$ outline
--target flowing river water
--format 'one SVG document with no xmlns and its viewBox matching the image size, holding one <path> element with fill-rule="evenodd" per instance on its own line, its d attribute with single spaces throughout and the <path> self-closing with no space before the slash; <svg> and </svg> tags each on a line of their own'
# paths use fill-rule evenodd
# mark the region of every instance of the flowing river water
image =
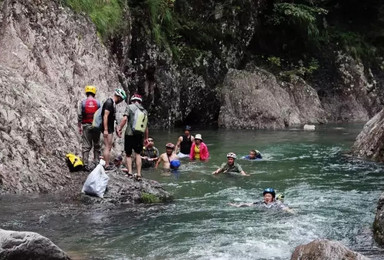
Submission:
<svg viewBox="0 0 384 260">
<path fill-rule="evenodd" d="M 75 259 L 288 259 L 296 246 L 320 238 L 338 240 L 352 249 L 376 259 L 382 259 L 384 254 L 373 242 L 371 229 L 379 196 L 384 183 L 384 165 L 347 158 L 343 153 L 349 150 L 362 128 L 361 124 L 321 125 L 314 131 L 305 131 L 298 129 L 275 131 L 260 130 L 256 131 L 208 130 L 193 132 L 201 133 L 212 157 L 207 163 L 183 161 L 178 175 L 163 176 L 156 170 L 144 171 L 144 177 L 156 180 L 163 184 L 165 189 L 174 194 L 174 203 L 134 207 L 123 206 L 116 209 L 85 209 L 82 205 L 62 202 L 57 196 L 49 195 L 18 196 L 8 195 L 0 197 L 0 227 L 6 229 L 35 231 L 50 238 Z M 253 208 L 237 208 L 229 206 L 228 202 L 252 202 L 262 199 L 262 189 L 272 187 L 285 195 L 285 203 L 295 210 L 296 214 Z M 265 159 L 256 162 L 237 160 L 246 172 L 250 173 L 250 177 L 221 175 L 215 176 L 211 174 L 221 163 L 226 161 L 226 153 L 232 151 L 245 156 L 250 149 L 259 149 Z M 175 142 L 180 132 L 176 131 L 152 131 L 156 145 L 162 153 L 166 142 Z"/>
</svg>

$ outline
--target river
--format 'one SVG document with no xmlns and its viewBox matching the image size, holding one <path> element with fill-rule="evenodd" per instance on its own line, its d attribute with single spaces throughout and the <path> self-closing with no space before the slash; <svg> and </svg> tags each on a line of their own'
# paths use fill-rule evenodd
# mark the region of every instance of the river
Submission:
<svg viewBox="0 0 384 260">
<path fill-rule="evenodd" d="M 288 259 L 296 246 L 320 238 L 337 240 L 349 247 L 377 259 L 381 259 L 382 250 L 377 248 L 372 240 L 371 230 L 378 198 L 384 184 L 384 167 L 380 164 L 351 159 L 342 154 L 350 149 L 363 124 L 321 125 L 314 132 L 295 129 L 277 131 L 265 130 L 250 131 L 216 130 L 194 131 L 201 134 L 210 151 L 211 159 L 206 163 L 183 161 L 178 175 L 163 176 L 156 170 L 144 171 L 144 177 L 157 180 L 169 191 L 174 194 L 175 201 L 169 204 L 137 207 L 123 206 L 117 209 L 106 209 L 84 210 L 83 206 L 60 201 L 57 196 L 47 195 L 18 196 L 8 195 L 0 197 L 0 227 L 6 229 L 35 231 L 50 238 L 75 259 Z M 285 195 L 285 201 L 297 214 L 292 214 L 254 208 L 237 208 L 228 206 L 228 202 L 252 202 L 262 199 L 262 190 L 267 187 L 272 187 Z M 215 176 L 211 174 L 221 163 L 226 161 L 226 153 L 232 151 L 245 156 L 250 149 L 258 149 L 265 159 L 256 162 L 237 160 L 251 177 L 221 175 Z M 156 145 L 162 153 L 166 142 L 176 142 L 179 131 L 152 131 Z"/>
</svg>

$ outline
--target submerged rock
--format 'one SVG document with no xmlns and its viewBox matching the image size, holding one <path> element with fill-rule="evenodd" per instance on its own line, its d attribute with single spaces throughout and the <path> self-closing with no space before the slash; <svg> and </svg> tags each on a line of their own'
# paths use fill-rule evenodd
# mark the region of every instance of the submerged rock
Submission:
<svg viewBox="0 0 384 260">
<path fill-rule="evenodd" d="M 11 260 L 26 259 L 43 260 L 47 259 L 56 260 L 68 260 L 71 258 L 50 240 L 47 238 L 37 233 L 31 232 L 25 232 L 11 231 L 0 229 L 0 259 L 7 259 Z"/>
<path fill-rule="evenodd" d="M 384 110 L 383 110 L 377 114 L 370 120 L 366 123 L 363 129 L 357 137 L 355 142 L 352 148 L 352 153 L 356 156 L 363 159 L 368 159 L 373 160 L 379 162 L 384 162 Z"/>
<path fill-rule="evenodd" d="M 259 129 L 268 128 L 277 129 L 295 125 L 309 123 L 326 123 L 326 115 L 322 107 L 316 91 L 302 80 L 298 79 L 296 84 L 280 84 L 274 75 L 266 71 L 257 68 L 252 72 L 242 71 L 230 69 L 223 83 L 222 95 L 223 103 L 220 111 L 219 120 L 219 126 L 226 128 L 232 128 Z"/>
<path fill-rule="evenodd" d="M 384 245 L 384 193 L 382 193 L 379 199 L 376 214 L 375 219 L 373 224 L 373 228 L 374 238 L 377 243 L 382 246 Z"/>
<path fill-rule="evenodd" d="M 324 239 L 325 240 L 315 240 L 305 245 L 301 245 L 296 247 L 291 257 L 291 260 L 343 260 L 341 259 L 348 260 L 368 260 L 368 258 L 356 252 L 352 251 L 346 247 L 341 243 L 336 241 L 332 241 Z"/>
</svg>

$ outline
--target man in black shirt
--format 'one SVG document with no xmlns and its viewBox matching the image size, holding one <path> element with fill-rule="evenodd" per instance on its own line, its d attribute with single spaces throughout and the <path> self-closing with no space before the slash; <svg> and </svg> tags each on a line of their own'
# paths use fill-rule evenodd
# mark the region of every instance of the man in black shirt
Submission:
<svg viewBox="0 0 384 260">
<path fill-rule="evenodd" d="M 176 155 L 180 158 L 189 157 L 190 151 L 192 144 L 193 141 L 194 143 L 194 138 L 190 133 L 191 127 L 187 125 L 184 130 L 184 135 L 179 137 L 176 146 L 176 152 L 179 151 Z"/>
<path fill-rule="evenodd" d="M 113 97 L 106 100 L 103 105 L 101 114 L 103 119 L 101 132 L 103 133 L 104 141 L 104 148 L 103 157 L 106 163 L 105 169 L 110 171 L 114 167 L 109 165 L 110 154 L 113 142 L 113 138 L 114 126 L 116 110 L 116 105 L 122 102 L 127 97 L 125 91 L 122 89 L 116 89 Z"/>
</svg>

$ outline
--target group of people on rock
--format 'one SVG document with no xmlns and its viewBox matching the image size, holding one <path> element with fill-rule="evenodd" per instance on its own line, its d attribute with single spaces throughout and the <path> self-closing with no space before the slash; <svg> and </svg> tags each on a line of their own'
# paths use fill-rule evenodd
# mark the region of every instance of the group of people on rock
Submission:
<svg viewBox="0 0 384 260">
<path fill-rule="evenodd" d="M 121 121 L 116 128 L 116 135 L 121 138 L 124 126 L 126 125 L 124 136 L 124 149 L 126 156 L 126 167 L 125 171 L 127 175 L 141 181 L 141 169 L 151 167 L 158 168 L 159 164 L 163 164 L 163 169 L 169 170 L 176 169 L 180 166 L 180 158 L 188 158 L 192 161 L 206 161 L 210 156 L 208 148 L 204 142 L 201 134 L 191 135 L 191 126 L 186 126 L 184 130 L 184 134 L 178 138 L 176 145 L 168 142 L 165 146 L 165 152 L 160 154 L 158 149 L 154 145 L 154 138 L 149 136 L 147 124 L 147 112 L 142 105 L 142 98 L 138 93 L 131 96 L 130 103 L 126 108 Z M 78 103 L 78 130 L 82 137 L 82 159 L 86 170 L 93 170 L 89 162 L 89 153 L 93 147 L 94 153 L 94 161 L 96 162 L 102 157 L 105 161 L 105 171 L 112 170 L 123 165 L 123 156 L 116 157 L 113 162 L 110 162 L 110 156 L 113 143 L 113 135 L 115 131 L 116 111 L 116 105 L 127 99 L 127 95 L 123 89 L 115 89 L 114 95 L 106 100 L 103 104 L 95 98 L 96 94 L 96 86 L 86 86 L 85 91 L 86 97 Z M 290 210 L 282 202 L 275 199 L 276 195 L 272 188 L 268 188 L 263 191 L 264 201 L 261 203 L 246 203 L 236 204 L 230 203 L 231 206 L 242 207 L 246 206 L 261 205 L 268 207 L 276 207 L 285 210 Z M 212 174 L 228 173 L 235 172 L 245 176 L 249 176 L 236 161 L 237 155 L 230 151 L 227 155 L 227 162 L 224 163 L 216 170 Z M 247 156 L 243 156 L 242 159 L 251 160 L 255 160 L 262 159 L 260 152 L 256 150 L 251 150 Z M 95 115 L 100 108 L 101 110 L 101 128 L 95 128 L 93 124 Z M 132 163 L 132 158 L 133 150 L 136 166 L 137 174 L 133 176 Z M 100 134 L 103 134 L 104 149 L 101 157 Z"/>
</svg>

